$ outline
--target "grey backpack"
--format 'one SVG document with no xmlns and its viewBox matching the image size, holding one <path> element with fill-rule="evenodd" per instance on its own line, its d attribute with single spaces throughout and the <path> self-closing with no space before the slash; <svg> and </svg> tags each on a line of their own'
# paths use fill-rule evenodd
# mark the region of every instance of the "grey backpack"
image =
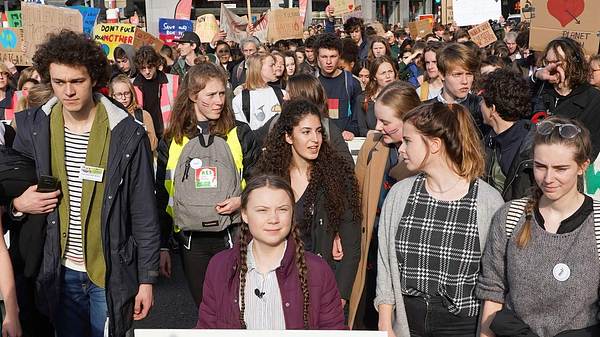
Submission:
<svg viewBox="0 0 600 337">
<path fill-rule="evenodd" d="M 221 215 L 217 213 L 215 208 L 216 204 L 229 198 L 241 195 L 241 178 L 230 149 L 225 139 L 211 135 L 199 135 L 188 142 L 183 148 L 176 166 L 173 182 L 174 186 L 173 207 L 175 224 L 184 230 L 206 232 L 216 232 L 224 230 L 230 225 L 241 221 L 239 211 L 229 215 Z"/>
</svg>

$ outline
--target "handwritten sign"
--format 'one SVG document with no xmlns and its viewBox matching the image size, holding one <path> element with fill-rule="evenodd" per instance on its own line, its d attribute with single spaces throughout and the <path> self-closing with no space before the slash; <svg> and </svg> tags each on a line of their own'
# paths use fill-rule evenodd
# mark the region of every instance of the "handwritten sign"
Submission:
<svg viewBox="0 0 600 337">
<path fill-rule="evenodd" d="M 452 5 L 453 11 L 453 18 L 458 26 L 466 26 L 479 24 L 490 19 L 497 20 L 502 16 L 501 5 L 501 1 L 495 0 L 454 0 Z"/>
<path fill-rule="evenodd" d="M 428 20 L 423 20 L 421 21 L 417 21 L 409 22 L 409 26 L 410 34 L 413 39 L 415 39 L 418 37 L 422 38 L 424 37 L 432 31 L 431 24 Z"/>
<path fill-rule="evenodd" d="M 204 14 L 206 15 L 199 16 L 196 21 L 196 26 L 195 30 L 196 34 L 200 37 L 201 42 L 205 43 L 211 41 L 215 34 L 219 32 L 219 27 L 216 19 L 213 14 Z"/>
<path fill-rule="evenodd" d="M 452 24 L 454 20 L 453 19 L 453 0 L 442 0 L 441 11 L 441 22 L 443 25 Z"/>
<path fill-rule="evenodd" d="M 139 28 L 135 29 L 133 45 L 136 50 L 145 45 L 151 46 L 159 53 L 164 44 L 164 42 L 157 38 L 153 35 Z"/>
<path fill-rule="evenodd" d="M 531 6 L 534 10 L 531 22 L 530 41 L 530 48 L 533 50 L 542 51 L 549 42 L 554 39 L 560 37 L 569 37 L 581 43 L 587 54 L 597 54 L 600 42 L 600 38 L 597 33 L 600 29 L 598 22 L 597 13 L 600 12 L 600 1 L 571 0 L 567 1 L 539 0 L 531 0 Z"/>
<path fill-rule="evenodd" d="M 188 20 L 184 20 L 164 18 L 159 18 L 159 37 L 165 44 L 170 46 L 174 45 L 173 39 L 174 40 L 181 38 L 184 32 L 189 31 L 193 31 L 193 25 L 192 21 Z"/>
<path fill-rule="evenodd" d="M 133 45 L 136 30 L 136 26 L 131 24 L 98 24 L 94 30 L 93 37 L 101 46 L 108 58 L 112 60 L 114 59 L 113 54 L 116 47 L 121 44 L 126 44 Z"/>
<path fill-rule="evenodd" d="M 7 11 L 7 17 L 9 25 L 9 27 L 15 28 L 19 28 L 22 27 L 22 13 L 19 9 L 15 11 Z"/>
<path fill-rule="evenodd" d="M 472 41 L 477 44 L 481 49 L 497 41 L 497 37 L 494 32 L 489 22 L 488 21 L 476 26 L 468 31 Z"/>
<path fill-rule="evenodd" d="M 302 38 L 303 32 L 303 25 L 298 8 L 289 8 L 285 9 L 270 10 L 269 17 L 267 36 L 267 40 L 271 42 L 286 39 L 298 39 Z"/>
<path fill-rule="evenodd" d="M 59 32 L 64 29 L 72 30 L 79 33 L 83 33 L 83 22 L 82 17 L 79 11 L 74 9 L 57 7 L 53 6 L 22 2 L 21 5 L 23 30 L 24 36 L 24 46 L 27 58 L 30 60 L 34 54 L 38 45 L 45 42 L 47 34 L 51 32 Z"/>
<path fill-rule="evenodd" d="M 355 9 L 355 5 L 354 0 L 330 0 L 330 6 L 334 8 L 333 15 L 336 16 L 340 16 L 343 14 L 351 12 Z"/>
<path fill-rule="evenodd" d="M 89 7 L 83 6 L 72 6 L 76 9 L 81 13 L 83 20 L 83 32 L 89 36 L 92 36 L 93 30 L 96 23 L 97 18 L 100 12 L 100 8 Z"/>
<path fill-rule="evenodd" d="M 0 61 L 9 61 L 18 66 L 27 66 L 31 65 L 30 60 L 26 58 L 24 47 L 24 34 L 22 28 L 0 28 Z"/>
</svg>

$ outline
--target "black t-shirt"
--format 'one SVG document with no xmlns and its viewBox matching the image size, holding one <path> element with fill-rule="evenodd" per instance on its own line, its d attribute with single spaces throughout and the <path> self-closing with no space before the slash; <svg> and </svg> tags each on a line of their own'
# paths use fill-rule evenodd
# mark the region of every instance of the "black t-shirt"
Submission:
<svg viewBox="0 0 600 337">
<path fill-rule="evenodd" d="M 579 227 L 588 217 L 593 211 L 593 199 L 589 196 L 585 194 L 585 200 L 577 211 L 567 218 L 562 221 L 557 231 L 557 234 L 562 234 L 569 233 L 573 231 Z M 539 226 L 545 230 L 545 221 L 539 210 L 539 207 L 535 207 L 534 212 L 535 219 Z"/>
</svg>

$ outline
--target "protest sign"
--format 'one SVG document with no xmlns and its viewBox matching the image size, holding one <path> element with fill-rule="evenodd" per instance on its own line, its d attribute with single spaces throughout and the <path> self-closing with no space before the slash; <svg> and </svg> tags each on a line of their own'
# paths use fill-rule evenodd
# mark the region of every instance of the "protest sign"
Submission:
<svg viewBox="0 0 600 337">
<path fill-rule="evenodd" d="M 176 6 L 175 13 L 175 19 L 191 20 L 190 19 L 192 7 L 192 0 L 179 0 Z"/>
<path fill-rule="evenodd" d="M 453 18 L 457 25 L 460 26 L 476 25 L 488 20 L 498 20 L 502 16 L 501 5 L 501 1 L 495 0 L 453 0 L 452 8 L 453 10 Z"/>
<path fill-rule="evenodd" d="M 73 6 L 72 8 L 78 9 L 82 16 L 83 20 L 83 32 L 89 36 L 91 36 L 98 16 L 100 12 L 100 8 L 89 7 L 83 6 Z"/>
<path fill-rule="evenodd" d="M 233 41 L 238 43 L 247 36 L 246 28 L 248 21 L 247 17 L 240 17 L 227 8 L 221 3 L 220 20 L 220 29 L 224 30 L 227 33 L 226 40 Z"/>
<path fill-rule="evenodd" d="M 200 37 L 201 42 L 206 43 L 211 42 L 212 38 L 219 32 L 219 27 L 216 19 L 213 14 L 204 14 L 206 15 L 199 16 L 196 21 L 196 25 L 195 30 L 196 34 Z"/>
<path fill-rule="evenodd" d="M 136 50 L 145 45 L 151 46 L 159 53 L 164 44 L 164 42 L 157 38 L 153 35 L 139 28 L 135 29 L 133 45 Z"/>
<path fill-rule="evenodd" d="M 7 11 L 7 16 L 9 27 L 15 28 L 19 28 L 22 27 L 22 13 L 19 9 L 15 11 Z"/>
<path fill-rule="evenodd" d="M 385 30 L 383 26 L 380 22 L 375 22 L 368 25 L 368 26 L 372 27 L 375 31 L 377 35 L 377 36 L 384 37 L 385 37 Z"/>
<path fill-rule="evenodd" d="M 24 41 L 27 58 L 31 59 L 36 50 L 38 45 L 45 42 L 47 34 L 51 32 L 59 32 L 64 29 L 68 29 L 78 33 L 83 33 L 83 22 L 82 17 L 79 11 L 74 9 L 57 7 L 53 6 L 22 2 L 21 5 Z"/>
<path fill-rule="evenodd" d="M 335 16 L 340 16 L 343 14 L 351 12 L 355 9 L 355 5 L 354 0 L 330 0 L 328 5 L 334 8 L 333 15 Z"/>
<path fill-rule="evenodd" d="M 428 21 L 433 25 L 434 20 L 435 22 L 434 15 L 432 14 L 425 14 L 423 15 L 418 15 L 418 21 Z"/>
<path fill-rule="evenodd" d="M 165 18 L 160 18 L 158 32 L 159 30 L 159 37 L 166 45 L 173 46 L 174 44 L 173 40 L 181 38 L 184 32 L 189 31 L 193 31 L 193 25 L 192 21 L 188 20 L 171 19 Z"/>
<path fill-rule="evenodd" d="M 409 26 L 410 34 L 412 39 L 416 39 L 418 37 L 422 38 L 426 36 L 428 34 L 432 32 L 431 22 L 424 20 L 422 21 L 417 21 L 409 22 Z"/>
<path fill-rule="evenodd" d="M 441 11 L 441 22 L 443 25 L 452 24 L 454 20 L 453 19 L 453 0 L 442 0 Z"/>
<path fill-rule="evenodd" d="M 487 21 L 483 23 L 474 27 L 468 31 L 472 41 L 477 44 L 481 49 L 497 41 L 497 37 L 494 32 L 489 22 Z"/>
<path fill-rule="evenodd" d="M 594 163 L 590 164 L 586 172 L 585 177 L 585 192 L 593 198 L 599 201 L 600 195 L 600 159 L 597 158 Z"/>
<path fill-rule="evenodd" d="M 24 34 L 22 28 L 0 28 L 0 62 L 9 61 L 18 66 L 27 66 L 31 65 L 30 59 L 26 58 L 24 47 Z"/>
<path fill-rule="evenodd" d="M 93 37 L 100 45 L 104 52 L 110 60 L 114 60 L 113 54 L 116 47 L 121 44 L 126 44 L 133 45 L 135 34 L 136 26 L 129 24 L 99 24 L 95 26 Z"/>
<path fill-rule="evenodd" d="M 600 9 L 600 1 L 571 0 L 567 1 L 545 0 L 531 0 L 533 13 L 531 22 L 530 41 L 530 49 L 540 51 L 544 50 L 545 46 L 552 40 L 559 37 L 569 37 L 581 43 L 587 54 L 594 54 L 598 52 L 598 47 L 600 43 L 600 37 L 597 35 L 600 30 L 596 16 Z"/>
<path fill-rule="evenodd" d="M 267 35 L 267 40 L 271 42 L 286 39 L 301 39 L 303 35 L 303 24 L 301 20 L 298 8 L 289 8 L 285 9 L 270 10 L 269 17 Z"/>
<path fill-rule="evenodd" d="M 353 17 L 356 18 L 363 18 L 363 15 L 362 10 L 355 10 L 353 11 L 342 15 L 342 22 L 346 22 L 348 19 Z"/>
</svg>

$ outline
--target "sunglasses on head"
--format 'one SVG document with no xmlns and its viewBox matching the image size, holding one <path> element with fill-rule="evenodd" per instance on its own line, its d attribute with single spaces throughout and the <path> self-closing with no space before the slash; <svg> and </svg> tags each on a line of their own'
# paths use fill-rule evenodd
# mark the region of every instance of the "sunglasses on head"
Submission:
<svg viewBox="0 0 600 337">
<path fill-rule="evenodd" d="M 550 121 L 542 121 L 537 124 L 537 132 L 542 135 L 548 135 L 552 133 L 556 127 L 558 129 L 559 135 L 563 138 L 567 139 L 571 139 L 577 136 L 581 131 L 579 127 L 573 124 L 569 123 L 557 123 Z"/>
</svg>

